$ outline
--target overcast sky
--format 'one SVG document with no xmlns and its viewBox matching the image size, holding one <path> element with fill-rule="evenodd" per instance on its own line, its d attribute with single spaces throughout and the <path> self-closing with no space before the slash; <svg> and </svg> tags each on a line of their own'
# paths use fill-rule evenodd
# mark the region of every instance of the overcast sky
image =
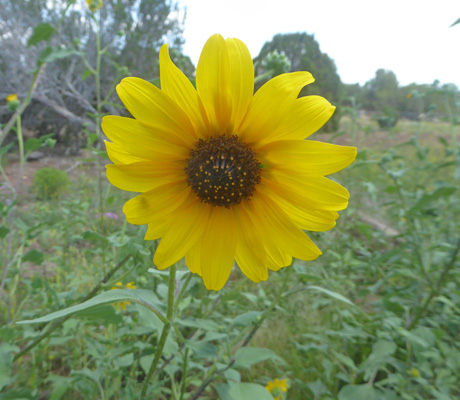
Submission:
<svg viewBox="0 0 460 400">
<path fill-rule="evenodd" d="M 460 25 L 448 27 L 460 17 L 460 0 L 388 0 L 382 1 L 366 0 L 204 0 L 178 0 L 180 5 L 187 8 L 184 36 L 185 40 L 184 53 L 190 56 L 196 66 L 203 45 L 209 36 L 217 32 L 226 37 L 237 37 L 246 43 L 253 57 L 257 56 L 263 44 L 278 33 L 306 32 L 315 35 L 322 51 L 327 53 L 335 62 L 342 81 L 346 83 L 364 83 L 373 77 L 377 69 L 384 68 L 394 71 L 401 85 L 412 83 L 431 83 L 437 78 L 443 83 L 453 82 L 460 87 Z"/>
</svg>

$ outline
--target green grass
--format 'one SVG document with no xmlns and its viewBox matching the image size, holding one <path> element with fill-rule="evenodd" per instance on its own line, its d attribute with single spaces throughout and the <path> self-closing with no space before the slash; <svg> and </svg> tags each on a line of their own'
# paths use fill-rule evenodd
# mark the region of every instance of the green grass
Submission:
<svg viewBox="0 0 460 400">
<path fill-rule="evenodd" d="M 459 203 L 460 159 L 459 150 L 439 140 L 439 136 L 450 138 L 450 127 L 443 123 L 423 123 L 421 137 L 411 140 L 421 127 L 411 122 L 400 121 L 392 136 L 375 128 L 358 131 L 355 139 L 359 146 L 358 158 L 352 166 L 333 177 L 351 191 L 350 208 L 342 212 L 336 227 L 328 232 L 310 234 L 324 253 L 316 262 L 297 261 L 277 305 L 250 342 L 251 346 L 273 350 L 284 362 L 266 350 L 259 361 L 250 358 L 217 375 L 202 399 L 225 398 L 226 385 L 239 380 L 263 385 L 275 378 L 290 378 L 289 399 L 353 400 L 392 399 L 454 399 L 459 397 L 460 365 L 460 278 L 458 256 L 451 261 L 460 232 Z M 41 201 L 28 194 L 17 203 L 13 224 L 9 225 L 11 209 L 3 208 L 2 224 L 13 229 L 12 248 L 16 258 L 9 268 L 0 310 L 0 399 L 137 399 L 161 329 L 161 323 L 150 311 L 132 302 L 125 311 L 105 305 L 72 317 L 28 353 L 14 361 L 13 357 L 46 330 L 46 324 L 18 325 L 17 321 L 36 318 L 78 303 L 126 254 L 131 256 L 100 289 L 99 293 L 108 290 L 118 281 L 135 283 L 139 289 L 153 289 L 160 308 L 167 303 L 167 276 L 156 273 L 152 263 L 155 243 L 143 241 L 145 228 L 126 224 L 121 209 L 129 195 L 103 183 L 104 212 L 114 212 L 119 219 L 105 218 L 101 227 L 95 170 L 82 167 L 72 175 L 71 191 L 56 199 Z M 155 378 L 150 398 L 161 399 L 180 398 L 185 358 L 189 369 L 183 399 L 189 399 L 214 368 L 225 367 L 262 312 L 279 296 L 287 271 L 271 272 L 268 281 L 254 284 L 235 269 L 225 289 L 217 293 L 206 291 L 200 279 L 193 277 L 179 308 L 176 326 L 166 347 L 166 356 L 177 355 Z M 0 255 L 3 260 L 9 251 L 7 233 L 1 242 Z M 337 143 L 350 143 L 350 133 L 332 139 Z M 332 135 L 321 134 L 311 139 L 330 140 Z M 344 119 L 341 130 L 349 129 L 349 121 Z M 363 129 L 374 121 L 360 121 Z M 186 267 L 180 261 L 178 270 L 185 273 Z"/>
</svg>

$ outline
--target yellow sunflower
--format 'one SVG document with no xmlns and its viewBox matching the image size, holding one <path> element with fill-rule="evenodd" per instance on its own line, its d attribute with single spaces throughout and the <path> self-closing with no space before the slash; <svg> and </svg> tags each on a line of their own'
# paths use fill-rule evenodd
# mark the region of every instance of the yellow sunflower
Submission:
<svg viewBox="0 0 460 400">
<path fill-rule="evenodd" d="M 269 381 L 265 387 L 273 396 L 274 400 L 281 400 L 285 399 L 283 393 L 286 393 L 289 387 L 289 383 L 288 385 L 289 380 L 288 378 L 280 380 L 281 379 L 276 378 L 272 381 Z"/>
<path fill-rule="evenodd" d="M 18 97 L 16 93 L 12 93 L 14 94 L 8 94 L 10 95 L 6 96 L 6 100 L 7 102 L 11 102 L 18 101 Z"/>
<path fill-rule="evenodd" d="M 94 11 L 98 10 L 103 7 L 103 0 L 86 0 L 88 6 L 91 12 L 96 12 Z"/>
<path fill-rule="evenodd" d="M 108 155 L 114 164 L 107 166 L 107 178 L 116 188 L 142 193 L 127 202 L 123 209 L 129 222 L 137 225 L 148 224 L 145 240 L 162 239 L 153 258 L 158 269 L 165 269 L 183 258 L 191 271 L 202 276 L 205 286 L 213 290 L 220 290 L 228 279 L 235 261 L 244 274 L 256 282 L 268 279 L 268 269 L 276 271 L 291 264 L 292 257 L 304 260 L 314 260 L 322 253 L 303 230 L 324 231 L 334 227 L 339 211 L 347 207 L 349 192 L 337 183 L 325 177 L 348 166 L 356 156 L 356 148 L 303 140 L 322 127 L 336 109 L 324 98 L 317 96 L 298 97 L 300 90 L 315 80 L 309 72 L 294 72 L 275 77 L 254 93 L 254 67 L 249 51 L 242 41 L 214 35 L 205 44 L 196 70 L 196 89 L 170 59 L 167 44 L 162 47 L 160 53 L 160 72 L 161 90 L 147 81 L 133 77 L 123 79 L 117 87 L 118 96 L 135 119 L 116 116 L 105 116 L 101 125 L 110 142 L 106 142 Z"/>
</svg>

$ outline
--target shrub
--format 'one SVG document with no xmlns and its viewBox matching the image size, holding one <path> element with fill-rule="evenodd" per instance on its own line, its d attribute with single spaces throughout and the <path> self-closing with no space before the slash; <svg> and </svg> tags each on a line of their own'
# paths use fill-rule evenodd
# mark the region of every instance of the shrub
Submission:
<svg viewBox="0 0 460 400">
<path fill-rule="evenodd" d="M 377 121 L 380 127 L 381 128 L 385 129 L 389 129 L 393 128 L 396 124 L 399 118 L 399 114 L 398 111 L 393 108 L 389 107 L 385 107 L 383 113 L 383 114 L 377 116 Z"/>
<path fill-rule="evenodd" d="M 36 194 L 39 199 L 48 199 L 55 198 L 59 197 L 62 193 L 66 191 L 70 183 L 69 177 L 65 171 L 60 170 L 48 167 L 44 167 L 36 172 L 34 176 L 33 186 L 33 190 Z"/>
</svg>

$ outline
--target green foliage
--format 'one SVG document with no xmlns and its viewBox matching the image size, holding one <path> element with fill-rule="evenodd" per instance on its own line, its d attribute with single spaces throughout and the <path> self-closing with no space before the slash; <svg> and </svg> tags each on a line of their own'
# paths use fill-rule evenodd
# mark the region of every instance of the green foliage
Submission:
<svg viewBox="0 0 460 400">
<path fill-rule="evenodd" d="M 36 194 L 38 198 L 44 200 L 49 199 L 56 198 L 62 195 L 68 188 L 70 184 L 70 180 L 66 172 L 64 171 L 48 167 L 44 167 L 36 172 L 34 176 L 33 186 L 33 190 Z"/>
<path fill-rule="evenodd" d="M 397 110 L 393 108 L 386 106 L 383 110 L 383 114 L 381 114 L 376 117 L 378 124 L 380 128 L 389 130 L 394 127 L 395 127 L 399 118 L 399 114 Z"/>
<path fill-rule="evenodd" d="M 34 31 L 32 35 L 29 39 L 27 45 L 28 47 L 33 46 L 37 44 L 42 41 L 48 41 L 56 32 L 55 28 L 50 25 L 50 24 L 45 23 L 41 23 L 36 26 L 35 25 Z"/>
</svg>

